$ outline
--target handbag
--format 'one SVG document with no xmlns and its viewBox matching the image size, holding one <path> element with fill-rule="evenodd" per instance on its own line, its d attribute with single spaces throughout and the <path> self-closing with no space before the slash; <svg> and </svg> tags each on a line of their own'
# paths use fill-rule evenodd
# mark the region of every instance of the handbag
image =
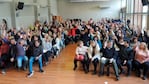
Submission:
<svg viewBox="0 0 149 84">
<path fill-rule="evenodd" d="M 79 55 L 74 58 L 79 61 L 80 61 L 84 60 L 84 56 L 83 55 Z"/>
</svg>

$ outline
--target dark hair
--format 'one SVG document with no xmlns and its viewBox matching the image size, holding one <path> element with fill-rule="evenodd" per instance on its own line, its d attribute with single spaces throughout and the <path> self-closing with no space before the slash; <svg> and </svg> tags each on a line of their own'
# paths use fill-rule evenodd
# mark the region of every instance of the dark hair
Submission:
<svg viewBox="0 0 149 84">
<path fill-rule="evenodd" d="M 40 47 L 41 43 L 41 41 L 40 40 L 36 40 L 34 43 L 34 47 L 37 41 L 38 42 Z"/>
<path fill-rule="evenodd" d="M 35 42 L 41 43 L 40 40 L 36 40 Z"/>
<path fill-rule="evenodd" d="M 126 42 L 128 45 L 130 42 L 126 40 L 123 42 Z"/>
<path fill-rule="evenodd" d="M 0 47 L 2 44 L 2 40 L 0 40 Z"/>
<path fill-rule="evenodd" d="M 6 24 L 7 24 L 7 21 L 4 19 L 1 20 Z"/>
<path fill-rule="evenodd" d="M 2 21 L 5 23 L 6 27 L 6 31 L 7 29 L 7 23 L 6 19 L 2 19 Z"/>
<path fill-rule="evenodd" d="M 95 40 L 95 38 L 99 39 L 97 35 L 92 38 Z"/>
</svg>

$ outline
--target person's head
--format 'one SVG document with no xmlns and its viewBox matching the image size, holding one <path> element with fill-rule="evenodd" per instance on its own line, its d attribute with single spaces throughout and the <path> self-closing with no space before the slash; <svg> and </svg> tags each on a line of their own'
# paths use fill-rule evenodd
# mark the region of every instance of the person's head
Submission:
<svg viewBox="0 0 149 84">
<path fill-rule="evenodd" d="M 129 42 L 128 41 L 124 41 L 124 46 L 127 47 L 129 46 Z"/>
<path fill-rule="evenodd" d="M 39 47 L 40 46 L 40 42 L 41 41 L 37 40 L 35 42 L 35 47 Z"/>
<path fill-rule="evenodd" d="M 57 37 L 56 33 L 53 33 L 53 38 L 56 38 Z"/>
<path fill-rule="evenodd" d="M 119 29 L 117 33 L 120 34 L 123 32 L 120 30 Z"/>
<path fill-rule="evenodd" d="M 95 31 L 99 31 L 99 28 L 97 27 L 96 26 Z"/>
<path fill-rule="evenodd" d="M 84 45 L 83 41 L 78 41 L 78 46 L 81 47 Z"/>
<path fill-rule="evenodd" d="M 120 44 L 124 44 L 124 40 L 123 37 L 120 37 L 119 42 Z"/>
<path fill-rule="evenodd" d="M 19 32 L 17 32 L 17 35 L 20 36 L 22 34 Z"/>
<path fill-rule="evenodd" d="M 45 34 L 44 37 L 46 42 L 49 42 L 50 40 L 50 38 L 48 34 Z"/>
<path fill-rule="evenodd" d="M 112 41 L 108 41 L 107 44 L 107 48 L 112 48 L 113 46 L 113 42 Z"/>
<path fill-rule="evenodd" d="M 134 43 L 138 42 L 138 38 L 136 37 L 134 37 L 133 40 Z"/>
<path fill-rule="evenodd" d="M 10 42 L 13 46 L 13 44 L 16 44 L 16 42 L 14 38 L 12 38 L 11 40 L 10 38 Z"/>
<path fill-rule="evenodd" d="M 99 40 L 98 36 L 94 36 L 94 40 L 96 41 Z"/>
<path fill-rule="evenodd" d="M 48 35 L 51 36 L 52 36 L 52 32 L 50 31 L 48 31 Z"/>
<path fill-rule="evenodd" d="M 96 45 L 95 41 L 90 41 L 90 46 L 95 47 Z"/>
<path fill-rule="evenodd" d="M 37 35 L 34 35 L 34 39 L 33 37 L 34 41 L 40 40 L 39 39 Z"/>
<path fill-rule="evenodd" d="M 139 46 L 139 50 L 140 49 L 145 51 L 149 49 L 147 49 L 147 44 L 145 42 L 141 42 Z"/>
<path fill-rule="evenodd" d="M 91 29 L 90 28 L 89 33 L 93 33 L 94 31 L 95 30 Z"/>
<path fill-rule="evenodd" d="M 44 36 L 45 39 L 49 37 L 48 33 L 47 35 L 46 33 Z"/>
<path fill-rule="evenodd" d="M 11 36 L 12 35 L 12 31 L 10 29 L 7 33 L 8 36 Z"/>
<path fill-rule="evenodd" d="M 27 38 L 27 36 L 25 32 L 23 35 L 22 33 L 22 37 L 25 41 Z"/>
<path fill-rule="evenodd" d="M 6 19 L 2 19 L 2 23 L 7 25 L 7 23 Z"/>
<path fill-rule="evenodd" d="M 24 39 L 20 39 L 19 42 L 19 43 L 22 47 L 25 43 L 25 40 Z"/>
</svg>

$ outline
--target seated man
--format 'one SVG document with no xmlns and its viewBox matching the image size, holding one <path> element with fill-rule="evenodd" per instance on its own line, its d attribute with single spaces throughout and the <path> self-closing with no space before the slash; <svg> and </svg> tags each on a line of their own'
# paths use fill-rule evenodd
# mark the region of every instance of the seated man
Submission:
<svg viewBox="0 0 149 84">
<path fill-rule="evenodd" d="M 121 44 L 117 42 L 116 41 L 118 48 L 119 46 L 120 52 L 119 50 L 119 55 L 117 61 L 118 66 L 120 70 L 120 74 L 124 72 L 123 67 L 122 69 L 122 65 L 126 65 L 127 67 L 127 76 L 130 76 L 132 68 L 132 62 L 134 57 L 133 53 L 133 49 L 130 47 L 128 42 L 126 41 L 124 41 L 122 45 L 122 42 Z"/>
<path fill-rule="evenodd" d="M 29 62 L 29 73 L 27 77 L 31 77 L 33 74 L 33 63 L 36 59 L 38 61 L 39 65 L 39 72 L 42 72 L 40 73 L 44 72 L 42 66 L 42 59 L 43 49 L 41 45 L 39 44 L 41 44 L 39 40 L 35 41 L 35 43 L 33 49 L 33 53 L 32 51 L 33 55 L 33 56 L 30 57 Z"/>
<path fill-rule="evenodd" d="M 17 44 L 17 54 L 16 54 L 17 66 L 18 66 L 18 70 L 20 70 L 21 67 L 22 67 L 22 64 L 25 64 L 23 65 L 23 69 L 26 70 L 26 67 L 28 62 L 28 57 L 25 55 L 25 49 L 24 48 L 25 41 L 22 39 L 19 40 Z M 24 63 L 23 63 L 24 62 Z"/>
<path fill-rule="evenodd" d="M 99 75 L 103 75 L 104 71 L 104 65 L 108 63 L 112 63 L 114 67 L 113 67 L 115 72 L 116 78 L 116 80 L 119 80 L 118 67 L 116 63 L 115 57 L 117 56 L 115 49 L 114 49 L 112 41 L 108 41 L 106 46 L 104 47 L 103 52 L 103 56 L 101 58 L 100 67 L 100 71 Z"/>
<path fill-rule="evenodd" d="M 17 44 L 14 38 L 10 39 L 10 47 L 9 51 L 10 59 L 11 62 L 15 62 L 14 61 L 16 57 L 17 51 Z"/>
<path fill-rule="evenodd" d="M 55 56 L 57 57 L 60 51 L 60 39 L 59 39 L 57 34 L 55 33 L 53 33 L 52 45 L 52 49 Z"/>
</svg>

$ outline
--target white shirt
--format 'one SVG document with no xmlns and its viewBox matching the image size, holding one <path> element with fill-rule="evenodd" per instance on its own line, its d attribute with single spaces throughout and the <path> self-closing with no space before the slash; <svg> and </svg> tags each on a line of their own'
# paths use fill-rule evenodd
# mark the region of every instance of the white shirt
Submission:
<svg viewBox="0 0 149 84">
<path fill-rule="evenodd" d="M 76 49 L 76 55 L 83 54 L 81 55 L 85 55 L 88 50 L 88 47 L 84 46 L 80 47 L 78 46 Z"/>
</svg>

